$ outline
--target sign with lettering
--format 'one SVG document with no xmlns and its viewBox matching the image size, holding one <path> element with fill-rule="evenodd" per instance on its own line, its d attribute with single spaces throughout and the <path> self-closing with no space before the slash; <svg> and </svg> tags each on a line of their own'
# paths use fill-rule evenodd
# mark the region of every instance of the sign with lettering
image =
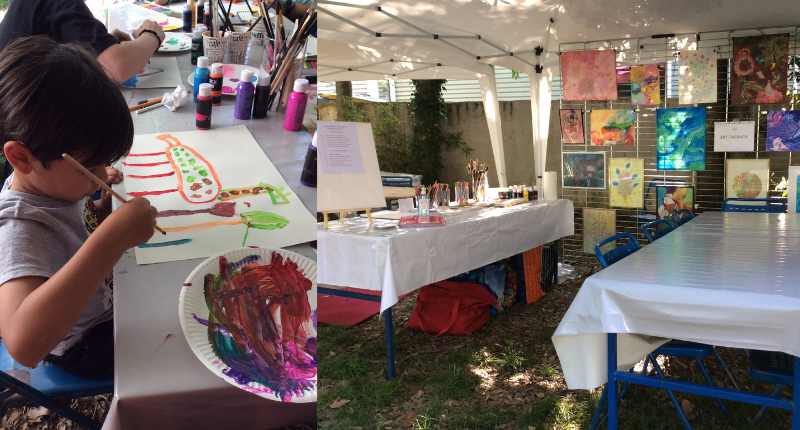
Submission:
<svg viewBox="0 0 800 430">
<path fill-rule="evenodd" d="M 738 121 L 736 122 L 714 122 L 714 152 L 753 152 L 755 141 L 755 121 Z"/>
</svg>

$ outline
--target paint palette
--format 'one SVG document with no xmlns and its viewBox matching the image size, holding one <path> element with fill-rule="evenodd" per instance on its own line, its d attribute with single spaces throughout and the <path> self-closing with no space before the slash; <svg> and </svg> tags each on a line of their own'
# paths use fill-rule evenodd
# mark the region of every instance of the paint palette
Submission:
<svg viewBox="0 0 800 430">
<path fill-rule="evenodd" d="M 254 72 L 254 85 L 258 84 L 257 83 L 258 70 L 257 68 L 245 65 L 233 64 L 223 64 L 223 80 L 222 95 L 235 96 L 237 86 L 240 80 L 241 72 L 246 69 Z M 192 87 L 194 84 L 194 71 L 187 77 L 187 81 Z"/>
<path fill-rule="evenodd" d="M 166 53 L 183 52 L 191 50 L 192 40 L 191 36 L 183 33 L 167 32 L 164 40 L 158 51 L 159 52 Z"/>
<path fill-rule="evenodd" d="M 179 301 L 179 319 L 185 337 L 196 357 L 212 372 L 234 386 L 270 400 L 295 403 L 315 402 L 317 398 L 316 319 L 316 262 L 295 253 L 279 249 L 242 248 L 207 258 L 189 275 L 181 290 Z"/>
</svg>

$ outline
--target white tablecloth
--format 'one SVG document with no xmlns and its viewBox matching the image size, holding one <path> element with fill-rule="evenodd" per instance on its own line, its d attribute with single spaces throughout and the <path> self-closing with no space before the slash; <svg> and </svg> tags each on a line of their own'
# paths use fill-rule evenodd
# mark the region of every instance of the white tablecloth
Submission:
<svg viewBox="0 0 800 430">
<path fill-rule="evenodd" d="M 457 215 L 447 215 L 447 225 L 440 227 L 380 230 L 370 229 L 365 219 L 349 220 L 343 225 L 332 222 L 329 230 L 318 227 L 318 284 L 351 287 L 382 292 L 381 312 L 397 303 L 400 296 L 427 285 L 523 252 L 574 233 L 573 204 L 568 199 L 547 202 L 535 202 L 507 208 L 468 209 Z"/>
<path fill-rule="evenodd" d="M 705 213 L 636 253 L 586 279 L 552 338 L 570 389 L 591 389 L 606 383 L 607 348 L 606 333 L 619 333 L 618 350 L 620 369 L 628 368 L 662 343 L 663 339 L 646 338 L 641 335 L 684 340 L 729 347 L 776 351 L 800 356 L 800 217 L 796 214 L 722 213 Z"/>
</svg>

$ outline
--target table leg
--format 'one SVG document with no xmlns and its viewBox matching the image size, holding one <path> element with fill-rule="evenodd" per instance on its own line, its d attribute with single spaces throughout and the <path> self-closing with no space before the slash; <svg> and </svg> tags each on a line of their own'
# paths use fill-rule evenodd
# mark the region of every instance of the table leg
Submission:
<svg viewBox="0 0 800 430">
<path fill-rule="evenodd" d="M 387 358 L 386 371 L 386 375 L 387 379 L 394 379 L 396 376 L 394 353 L 394 333 L 392 309 L 391 307 L 382 312 L 385 329 L 385 334 L 384 334 Z"/>
<path fill-rule="evenodd" d="M 794 367 L 793 365 L 794 372 L 793 379 L 794 377 L 792 404 L 792 430 L 800 430 L 800 357 L 795 356 L 794 359 Z"/>
<path fill-rule="evenodd" d="M 607 343 L 608 351 L 608 365 L 607 370 L 608 376 L 608 380 L 606 388 L 608 406 L 607 421 L 607 426 L 608 430 L 617 430 L 617 396 L 617 383 L 616 379 L 617 363 L 617 333 L 608 333 L 608 339 Z"/>
</svg>

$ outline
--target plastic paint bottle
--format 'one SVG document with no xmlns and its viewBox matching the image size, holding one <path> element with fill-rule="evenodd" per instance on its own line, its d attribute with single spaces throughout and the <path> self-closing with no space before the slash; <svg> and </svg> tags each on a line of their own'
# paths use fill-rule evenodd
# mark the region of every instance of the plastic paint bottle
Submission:
<svg viewBox="0 0 800 430">
<path fill-rule="evenodd" d="M 247 120 L 251 119 L 255 89 L 252 80 L 254 74 L 252 70 L 246 69 L 241 71 L 240 81 L 237 87 L 237 92 L 234 109 L 234 118 L 242 120 Z"/>
<path fill-rule="evenodd" d="M 211 6 L 209 3 L 209 7 L 204 9 L 203 16 L 203 22 L 207 29 L 208 28 L 212 28 L 212 19 L 210 8 L 211 10 Z"/>
<path fill-rule="evenodd" d="M 207 130 L 211 128 L 212 102 L 212 85 L 208 83 L 200 84 L 196 107 L 196 128 L 203 130 Z"/>
<path fill-rule="evenodd" d="M 198 57 L 202 56 L 204 51 L 203 42 L 203 38 L 202 33 L 206 31 L 206 27 L 202 24 L 198 24 L 196 27 L 192 37 L 191 58 L 191 64 L 196 65 Z"/>
<path fill-rule="evenodd" d="M 267 107 L 270 89 L 270 74 L 260 70 L 259 74 L 258 83 L 256 87 L 252 118 L 258 119 L 267 117 Z"/>
<path fill-rule="evenodd" d="M 187 33 L 192 32 L 192 26 L 193 22 L 192 11 L 191 5 L 187 2 L 187 3 L 183 11 L 183 31 Z"/>
<path fill-rule="evenodd" d="M 206 1 L 202 0 L 197 4 L 196 15 L 196 23 L 194 24 L 198 25 L 202 24 L 204 19 L 204 14 L 205 2 Z"/>
<path fill-rule="evenodd" d="M 209 78 L 209 82 L 212 86 L 212 104 L 220 104 L 222 97 L 222 89 L 224 78 L 223 73 L 224 75 L 223 64 L 221 63 L 215 63 L 211 66 Z"/>
<path fill-rule="evenodd" d="M 199 56 L 197 62 L 197 66 L 195 70 L 194 85 L 194 100 L 197 101 L 197 96 L 199 89 L 200 84 L 208 83 L 210 71 L 209 70 L 209 61 L 208 57 L 204 56 Z"/>
<path fill-rule="evenodd" d="M 294 83 L 293 91 L 288 98 L 284 123 L 284 129 L 290 131 L 297 131 L 301 128 L 306 106 L 307 96 L 305 92 L 309 84 L 308 79 L 297 79 Z"/>
<path fill-rule="evenodd" d="M 302 184 L 311 187 L 316 187 L 317 181 L 317 134 L 316 131 L 309 145 L 300 179 Z"/>
</svg>

